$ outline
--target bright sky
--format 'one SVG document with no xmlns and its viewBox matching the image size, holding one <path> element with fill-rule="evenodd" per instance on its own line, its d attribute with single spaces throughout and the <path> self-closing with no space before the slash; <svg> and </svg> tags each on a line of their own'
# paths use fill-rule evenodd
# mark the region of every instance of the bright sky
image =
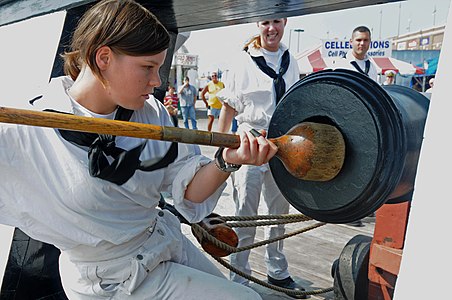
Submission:
<svg viewBox="0 0 452 300">
<path fill-rule="evenodd" d="M 322 39 L 332 38 L 349 39 L 352 31 L 356 26 L 365 25 L 373 31 L 373 39 L 385 39 L 412 31 L 416 31 L 445 24 L 451 0 L 408 0 L 405 1 L 387 4 L 370 6 L 340 11 L 309 15 L 289 18 L 285 31 L 283 42 L 289 47 L 289 38 L 291 34 L 290 49 L 295 54 L 298 48 L 302 51 L 320 44 Z M 199 54 L 199 75 L 217 68 L 222 69 L 230 61 L 233 50 L 240 51 L 245 41 L 251 36 L 257 34 L 256 23 L 246 24 L 192 32 L 185 45 L 191 54 Z M 301 34 L 292 30 L 297 28 L 305 30 Z M 299 46 L 296 45 L 300 37 Z M 433 13 L 436 6 L 436 14 Z M 211 50 L 215 51 L 213 55 Z"/>
</svg>

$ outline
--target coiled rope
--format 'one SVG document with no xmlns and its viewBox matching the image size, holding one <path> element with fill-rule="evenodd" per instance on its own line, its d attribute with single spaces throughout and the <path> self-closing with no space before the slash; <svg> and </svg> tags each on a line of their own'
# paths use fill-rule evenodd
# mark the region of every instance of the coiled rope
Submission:
<svg viewBox="0 0 452 300">
<path fill-rule="evenodd" d="M 284 215 L 238 216 L 219 216 L 216 218 L 225 222 L 225 225 L 232 227 L 247 227 L 266 226 L 284 224 L 299 222 L 311 221 L 313 219 L 302 214 L 288 214 Z M 255 243 L 247 246 L 239 247 L 233 247 L 217 239 L 198 224 L 191 224 L 193 233 L 203 237 L 216 246 L 231 253 L 236 253 L 249 250 L 300 234 L 320 227 L 328 224 L 323 222 L 319 222 L 317 223 L 295 231 L 279 236 L 279 237 Z M 286 294 L 290 296 L 295 296 L 318 295 L 333 291 L 333 287 L 308 291 L 302 291 L 283 288 L 270 284 L 255 277 L 247 274 L 234 267 L 224 260 L 211 254 L 210 254 L 215 260 L 226 268 L 251 281 L 263 286 Z"/>
</svg>

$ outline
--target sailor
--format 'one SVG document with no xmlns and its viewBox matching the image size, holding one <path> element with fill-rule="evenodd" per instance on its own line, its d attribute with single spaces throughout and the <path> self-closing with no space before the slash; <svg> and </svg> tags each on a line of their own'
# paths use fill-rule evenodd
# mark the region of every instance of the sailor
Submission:
<svg viewBox="0 0 452 300">
<path fill-rule="evenodd" d="M 199 154 L 199 147 L 191 145 L 68 131 L 46 128 L 2 123 L 0 127 L 0 219 L 2 223 L 19 228 L 32 238 L 54 245 L 61 250 L 60 270 L 63 287 L 69 299 L 262 299 L 257 293 L 248 287 L 230 281 L 182 234 L 178 219 L 170 213 L 157 208 L 161 192 L 171 192 L 177 210 L 189 221 L 196 224 L 212 212 L 232 171 L 244 164 L 264 165 L 277 151 L 277 147 L 263 136 L 255 137 L 250 133 L 242 133 L 240 147 L 236 149 L 220 148 L 214 161 Z M 72 114 L 105 119 L 117 119 L 161 126 L 174 126 L 164 105 L 152 96 L 154 88 L 161 85 L 159 70 L 165 59 L 170 40 L 168 32 L 152 13 L 132 0 L 103 0 L 92 6 L 80 20 L 73 36 L 70 51 L 64 54 L 66 76 L 52 79 L 47 90 L 36 105 Z"/>
<path fill-rule="evenodd" d="M 299 80 L 299 70 L 295 59 L 290 53 L 287 47 L 281 43 L 287 22 L 287 18 L 260 20 L 257 24 L 258 34 L 251 37 L 244 47 L 237 59 L 231 64 L 226 87 L 217 93 L 218 98 L 223 102 L 219 123 L 219 132 L 228 132 L 234 116 L 238 122 L 238 132 L 246 132 L 253 128 L 260 130 L 267 130 L 272 116 L 278 103 L 286 91 Z M 257 166 L 244 166 L 230 177 L 233 187 L 233 193 L 237 216 L 248 216 L 257 214 L 260 203 L 264 202 L 269 215 L 288 214 L 290 206 L 278 188 L 272 176 L 269 165 Z M 265 259 L 267 270 L 267 279 L 268 283 L 287 289 L 303 291 L 304 287 L 294 281 L 289 271 L 289 265 L 283 250 L 283 241 L 278 241 L 267 245 Z M 231 254 L 231 264 L 246 274 L 251 275 L 251 268 L 249 262 L 250 250 Z M 249 246 L 254 242 L 256 231 L 254 227 L 236 228 L 239 239 L 239 247 Z M 280 224 L 266 228 L 266 239 L 274 239 L 284 234 L 285 229 L 284 225 Z M 249 285 L 249 280 L 233 272 L 230 279 L 245 285 Z"/>
<path fill-rule="evenodd" d="M 388 70 L 383 74 L 387 77 L 386 78 L 382 85 L 391 85 L 395 84 L 395 80 L 396 72 L 392 70 Z"/>
<path fill-rule="evenodd" d="M 376 81 L 378 80 L 378 72 L 374 61 L 367 53 L 369 49 L 371 41 L 371 33 L 369 29 L 365 26 L 358 26 L 353 30 L 351 40 L 350 38 L 350 43 L 352 47 L 351 51 L 348 51 L 344 59 L 338 59 L 335 64 L 334 68 L 347 69 L 356 71 L 361 73 Z"/>
</svg>

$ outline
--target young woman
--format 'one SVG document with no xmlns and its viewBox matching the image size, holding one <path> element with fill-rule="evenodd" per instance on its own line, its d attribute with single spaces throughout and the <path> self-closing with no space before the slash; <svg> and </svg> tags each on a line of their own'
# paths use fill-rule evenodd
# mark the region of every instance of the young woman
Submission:
<svg viewBox="0 0 452 300">
<path fill-rule="evenodd" d="M 198 154 L 197 146 L 124 137 L 88 134 L 38 127 L 1 124 L 0 129 L 0 170 L 2 181 L 0 188 L 0 219 L 2 223 L 20 228 L 32 238 L 54 245 L 61 250 L 60 265 L 63 285 L 69 299 L 261 299 L 253 290 L 228 281 L 221 273 L 181 232 L 179 220 L 170 213 L 157 208 L 161 191 L 170 192 L 174 199 L 174 205 L 187 220 L 197 223 L 213 210 L 229 175 L 227 164 L 264 164 L 277 152 L 276 146 L 262 137 L 256 138 L 249 133 L 242 133 L 240 148 L 219 150 L 215 162 Z M 169 34 L 154 15 L 132 0 L 105 0 L 97 3 L 84 15 L 74 33 L 70 51 L 64 55 L 66 76 L 52 79 L 41 100 L 36 101 L 38 107 L 89 117 L 127 120 L 144 123 L 171 126 L 171 119 L 163 104 L 152 97 L 153 90 L 161 84 L 158 71 L 163 63 L 169 43 Z"/>
<path fill-rule="evenodd" d="M 282 18 L 262 21 L 257 23 L 259 35 L 252 37 L 245 46 L 239 58 L 230 69 L 224 89 L 217 93 L 218 98 L 223 102 L 219 123 L 219 131 L 228 132 L 234 116 L 238 123 L 238 132 L 242 134 L 254 128 L 259 131 L 267 130 L 273 113 L 278 102 L 282 96 L 299 78 L 299 72 L 297 62 L 281 42 L 288 19 Z M 261 166 L 244 166 L 232 175 L 234 201 L 236 205 L 236 215 L 242 216 L 257 215 L 261 194 L 270 214 L 287 214 L 289 210 L 289 204 L 280 192 L 272 176 L 268 163 Z M 283 252 L 283 240 L 266 246 L 266 260 L 268 280 L 272 284 L 291 289 L 303 289 L 290 277 L 287 261 Z M 250 252 L 244 251 L 231 255 L 231 264 L 247 274 L 252 274 L 248 260 Z M 239 239 L 239 246 L 243 247 L 253 243 L 256 232 L 254 228 L 236 228 Z M 266 238 L 271 239 L 284 234 L 284 225 L 279 225 L 266 228 Z M 231 273 L 231 280 L 247 285 L 248 281 L 235 273 Z"/>
</svg>

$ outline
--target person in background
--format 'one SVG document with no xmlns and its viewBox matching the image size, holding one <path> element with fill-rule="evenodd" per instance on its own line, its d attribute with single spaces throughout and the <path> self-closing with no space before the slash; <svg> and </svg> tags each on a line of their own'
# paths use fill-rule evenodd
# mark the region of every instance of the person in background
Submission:
<svg viewBox="0 0 452 300">
<path fill-rule="evenodd" d="M 373 80 L 378 83 L 378 73 L 375 62 L 373 60 L 367 53 L 369 49 L 371 41 L 371 33 L 368 27 L 364 26 L 358 26 L 352 31 L 352 35 L 350 41 L 352 47 L 351 51 L 348 51 L 344 59 L 340 59 L 336 61 L 335 68 L 342 69 L 346 69 L 356 71 L 367 76 Z M 346 224 L 355 227 L 364 227 L 362 220 L 357 220 Z M 374 217 L 374 214 L 369 215 Z"/>
<path fill-rule="evenodd" d="M 430 87 L 424 92 L 428 93 L 432 93 L 434 85 L 434 83 L 435 79 L 433 78 L 432 77 L 429 81 L 429 85 Z"/>
<path fill-rule="evenodd" d="M 395 84 L 395 78 L 396 72 L 392 70 L 388 70 L 384 73 L 386 77 L 386 78 L 382 85 L 391 85 Z"/>
<path fill-rule="evenodd" d="M 421 84 L 417 81 L 415 81 L 412 86 L 412 90 L 413 89 L 419 92 L 422 92 L 422 88 Z"/>
<path fill-rule="evenodd" d="M 187 75 L 184 79 L 184 83 L 179 90 L 180 98 L 180 106 L 184 124 L 185 128 L 189 128 L 188 120 L 191 119 L 192 129 L 197 129 L 196 113 L 195 109 L 195 105 L 197 97 L 197 91 L 195 87 L 189 83 L 190 79 Z"/>
<path fill-rule="evenodd" d="M 170 212 L 158 208 L 161 192 L 171 192 L 175 208 L 191 223 L 199 222 L 213 211 L 232 171 L 248 164 L 263 165 L 276 154 L 278 148 L 265 138 L 246 133 L 241 134 L 239 149 L 219 148 L 214 161 L 196 153 L 198 146 L 181 143 L 82 132 L 13 124 L 0 124 L 0 222 L 20 229 L 32 238 L 54 245 L 61 251 L 59 263 L 62 283 L 67 299 L 262 299 L 254 290 L 230 281 L 222 273 L 181 231 L 179 220 Z M 46 108 L 80 116 L 103 119 L 111 119 L 163 126 L 172 126 L 171 120 L 164 105 L 152 96 L 155 88 L 161 85 L 159 70 L 165 60 L 170 42 L 170 37 L 166 29 L 151 12 L 133 0 L 104 0 L 95 3 L 81 18 L 73 35 L 70 49 L 64 55 L 65 76 L 52 79 L 40 100 L 35 102 L 38 110 Z"/>
<path fill-rule="evenodd" d="M 344 59 L 338 59 L 335 64 L 335 68 L 339 68 L 353 70 L 361 73 L 378 82 L 378 72 L 375 63 L 372 58 L 367 55 L 370 46 L 371 40 L 371 33 L 368 27 L 364 26 L 358 26 L 353 30 L 351 39 L 350 40 L 352 47 L 351 51 L 348 51 Z"/>
<path fill-rule="evenodd" d="M 168 111 L 171 117 L 175 127 L 178 127 L 178 111 L 177 107 L 178 105 L 179 99 L 176 92 L 175 93 L 175 89 L 173 86 L 169 86 L 168 90 L 168 94 L 164 97 L 164 104 Z"/>
<path fill-rule="evenodd" d="M 228 132 L 234 116 L 238 123 L 238 130 L 239 134 L 256 130 L 264 137 L 278 102 L 286 91 L 299 80 L 299 73 L 298 64 L 285 45 L 281 43 L 287 21 L 286 17 L 261 21 L 257 23 L 258 35 L 251 38 L 246 44 L 235 63 L 229 68 L 230 72 L 225 83 L 225 88 L 217 93 L 217 97 L 223 104 L 219 121 L 219 132 Z M 279 190 L 273 178 L 268 164 L 257 167 L 244 166 L 230 177 L 233 184 L 233 197 L 236 207 L 236 216 L 253 216 L 258 214 L 258 209 L 261 197 L 266 204 L 269 214 L 287 214 L 289 210 L 289 204 Z M 286 258 L 283 249 L 283 240 L 266 245 L 265 261 L 267 268 L 267 280 L 271 284 L 290 289 L 305 290 L 290 277 Z M 235 267 L 247 274 L 252 274 L 249 261 L 250 250 L 231 254 L 231 264 Z M 239 248 L 254 243 L 256 229 L 252 227 L 236 228 L 239 239 Z M 265 238 L 270 239 L 283 235 L 286 229 L 283 224 L 266 227 Z M 230 277 L 233 281 L 248 285 L 248 280 L 233 272 Z"/>
<path fill-rule="evenodd" d="M 225 87 L 223 82 L 219 81 L 217 72 L 212 72 L 211 79 L 203 89 L 201 93 L 202 100 L 203 100 L 206 106 L 208 119 L 207 130 L 210 131 L 212 130 L 214 119 L 219 117 L 222 105 L 218 99 L 216 95 L 218 91 L 219 91 Z M 206 100 L 206 93 L 208 93 L 208 100 Z"/>
</svg>

